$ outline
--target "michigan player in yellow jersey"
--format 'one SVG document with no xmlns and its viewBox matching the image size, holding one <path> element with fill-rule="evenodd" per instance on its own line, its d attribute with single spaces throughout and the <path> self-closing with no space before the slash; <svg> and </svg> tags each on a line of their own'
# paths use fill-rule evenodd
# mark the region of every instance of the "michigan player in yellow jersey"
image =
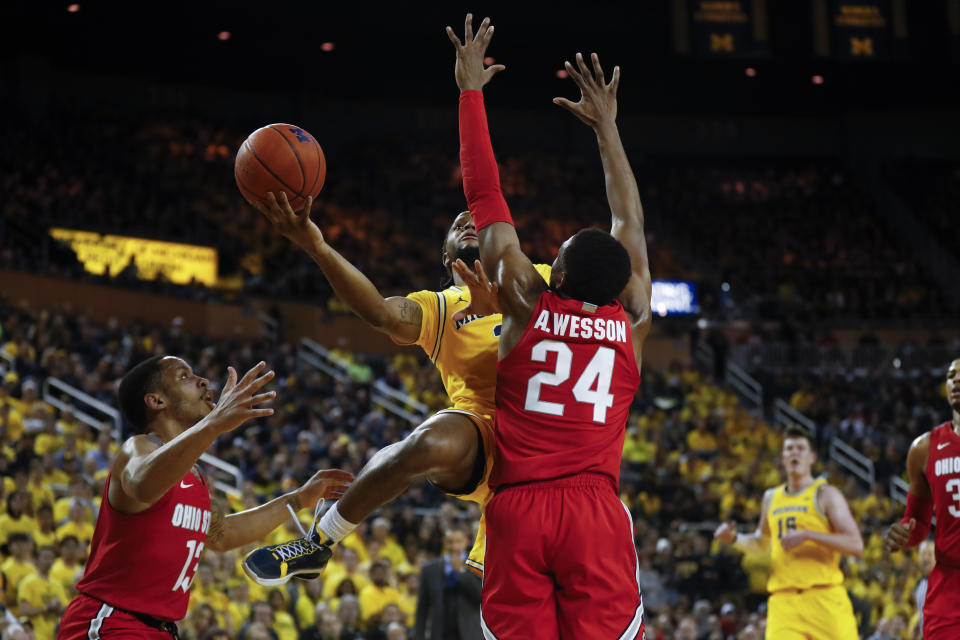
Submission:
<svg viewBox="0 0 960 640">
<path fill-rule="evenodd" d="M 822 477 L 814 479 L 811 470 L 816 458 L 810 437 L 803 429 L 794 426 L 786 429 L 781 459 L 787 478 L 786 483 L 765 492 L 759 525 L 753 534 L 737 533 L 734 521 L 721 524 L 714 535 L 717 539 L 743 551 L 759 551 L 769 549 L 771 553 L 771 572 L 767 586 L 769 593 L 766 640 L 856 640 L 859 636 L 851 603 L 843 584 L 843 575 L 839 565 L 842 555 L 861 557 L 863 550 L 862 537 L 843 495 Z"/>
<path fill-rule="evenodd" d="M 498 296 L 479 265 L 479 240 L 470 212 L 458 213 L 445 238 L 441 259 L 451 281 L 441 292 L 421 291 L 405 297 L 383 298 L 371 281 L 326 243 L 320 228 L 310 220 L 311 198 L 301 214 L 292 210 L 285 194 L 268 195 L 269 204 L 257 207 L 275 229 L 311 256 L 321 269 L 339 298 L 360 318 L 401 344 L 419 345 L 439 369 L 453 408 L 434 414 L 401 441 L 381 449 L 360 472 L 349 489 L 305 537 L 253 550 L 242 562 L 247 575 L 263 586 L 281 585 L 294 575 L 307 578 L 323 569 L 331 554 L 330 547 L 341 540 L 374 510 L 402 493 L 410 484 L 423 478 L 445 491 L 485 504 L 490 497 L 486 482 L 495 455 L 492 425 L 500 320 Z M 595 130 L 605 176 L 606 193 L 615 229 L 640 209 L 639 192 L 616 128 L 605 127 L 606 120 L 598 115 L 610 105 L 600 104 L 598 96 L 582 89 L 580 102 L 558 102 Z M 466 565 L 478 572 L 482 571 L 485 539 L 482 525 Z M 549 281 L 549 266 L 538 266 L 539 274 Z"/>
</svg>

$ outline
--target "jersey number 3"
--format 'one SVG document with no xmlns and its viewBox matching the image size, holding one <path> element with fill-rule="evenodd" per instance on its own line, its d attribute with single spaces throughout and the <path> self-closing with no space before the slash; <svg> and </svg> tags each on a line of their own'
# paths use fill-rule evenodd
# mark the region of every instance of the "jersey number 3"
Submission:
<svg viewBox="0 0 960 640">
<path fill-rule="evenodd" d="M 543 340 L 534 346 L 531 353 L 531 359 L 535 362 L 546 362 L 547 354 L 556 353 L 556 361 L 554 371 L 541 371 L 531 377 L 528 382 L 524 408 L 528 411 L 558 416 L 564 416 L 565 407 L 563 403 L 551 402 L 540 399 L 541 385 L 557 386 L 567 381 L 571 376 L 572 352 L 567 344 L 552 340 Z M 615 360 L 615 351 L 607 347 L 599 347 L 573 387 L 573 395 L 577 402 L 593 405 L 593 421 L 601 424 L 605 423 L 607 410 L 614 404 L 614 395 L 609 392 Z"/>
</svg>

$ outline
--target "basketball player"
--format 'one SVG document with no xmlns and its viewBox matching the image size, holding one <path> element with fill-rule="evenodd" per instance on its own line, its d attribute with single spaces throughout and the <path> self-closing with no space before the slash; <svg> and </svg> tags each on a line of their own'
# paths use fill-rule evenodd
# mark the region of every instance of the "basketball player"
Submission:
<svg viewBox="0 0 960 640">
<path fill-rule="evenodd" d="M 613 219 L 612 234 L 598 229 L 583 229 L 560 246 L 548 286 L 523 251 L 502 192 L 486 121 L 482 89 L 499 69 L 485 67 L 483 59 L 494 29 L 485 18 L 474 37 L 471 16 L 467 14 L 464 44 L 448 26 L 447 32 L 457 51 L 456 82 L 461 91 L 459 106 L 462 169 L 465 193 L 479 233 L 481 259 L 498 284 L 503 323 L 499 349 L 495 423 L 497 454 L 490 481 L 496 492 L 487 507 L 487 560 L 482 592 L 481 622 L 485 638 L 643 638 L 644 626 L 631 515 L 618 497 L 619 469 L 629 408 L 639 384 L 642 346 L 650 325 L 650 279 L 639 194 L 615 126 L 618 67 L 607 84 L 595 54 L 591 72 L 578 54 L 576 70 L 568 63 L 566 69 L 581 89 L 581 102 L 558 101 L 596 129 L 601 148 L 612 147 L 604 157 L 606 175 L 618 174 L 619 189 L 608 190 Z"/>
<path fill-rule="evenodd" d="M 937 519 L 934 540 L 936 562 L 929 575 L 923 609 L 923 640 L 941 640 L 960 637 L 960 613 L 955 606 L 960 593 L 960 434 L 960 359 L 956 359 L 949 365 L 946 376 L 946 393 L 952 412 L 951 420 L 920 436 L 913 442 L 907 456 L 907 473 L 910 481 L 904 518 L 888 530 L 885 541 L 887 549 L 892 552 L 916 545 L 927 539 L 933 514 Z"/>
<path fill-rule="evenodd" d="M 816 458 L 809 434 L 800 427 L 792 426 L 785 431 L 781 461 L 787 476 L 786 483 L 766 491 L 763 497 L 760 522 L 754 534 L 737 534 L 735 521 L 721 524 L 715 532 L 716 539 L 744 551 L 771 549 L 772 561 L 768 589 L 770 593 L 765 637 L 770 640 L 856 640 L 859 636 L 851 602 L 843 584 L 843 574 L 839 566 L 841 555 L 860 557 L 863 551 L 862 537 L 842 493 L 822 477 L 814 479 L 811 470 Z"/>
<path fill-rule="evenodd" d="M 259 406 L 275 397 L 275 391 L 259 393 L 274 375 L 262 361 L 238 381 L 236 371 L 231 367 L 223 390 L 216 404 L 207 380 L 195 374 L 184 360 L 170 356 L 152 356 L 132 368 L 121 381 L 118 393 L 122 413 L 144 433 L 128 438 L 111 465 L 83 579 L 77 583 L 78 595 L 71 601 L 60 623 L 58 639 L 67 640 L 107 638 L 160 640 L 177 634 L 176 624 L 186 613 L 192 582 L 204 548 L 222 552 L 261 539 L 288 517 L 288 509 L 312 508 L 321 498 L 340 497 L 353 476 L 343 471 L 321 471 L 296 490 L 259 507 L 227 516 L 212 506 L 207 481 L 194 464 L 219 435 L 231 431 L 249 419 L 272 415 L 273 410 Z"/>
<path fill-rule="evenodd" d="M 493 418 L 497 352 L 502 321 L 496 287 L 490 284 L 479 259 L 477 232 L 469 211 L 457 215 L 446 237 L 441 258 L 452 285 L 440 292 L 420 291 L 405 297 L 384 298 L 364 275 L 328 244 L 318 226 L 310 220 L 311 199 L 302 213 L 294 213 L 283 192 L 278 199 L 269 194 L 269 207 L 258 207 L 276 230 L 310 255 L 319 266 L 337 294 L 360 318 L 401 344 L 418 344 L 437 366 L 454 407 L 432 416 L 402 441 L 384 448 L 366 465 L 339 503 L 324 515 L 310 539 L 298 539 L 286 544 L 310 543 L 315 552 L 281 560 L 288 551 L 266 547 L 253 551 L 243 562 L 248 575 L 263 586 L 281 585 L 294 575 L 308 576 L 325 566 L 332 546 L 377 508 L 399 495 L 411 484 L 423 478 L 451 494 L 485 505 L 492 494 L 487 483 L 494 456 Z M 624 158 L 617 128 L 604 125 L 598 139 L 607 177 L 611 206 L 636 197 L 636 184 Z M 485 552 L 485 522 L 482 517 L 477 538 L 465 564 L 482 575 Z M 596 129 L 607 120 L 587 111 L 588 105 L 557 100 Z M 534 265 L 544 280 L 550 277 L 549 265 Z"/>
</svg>

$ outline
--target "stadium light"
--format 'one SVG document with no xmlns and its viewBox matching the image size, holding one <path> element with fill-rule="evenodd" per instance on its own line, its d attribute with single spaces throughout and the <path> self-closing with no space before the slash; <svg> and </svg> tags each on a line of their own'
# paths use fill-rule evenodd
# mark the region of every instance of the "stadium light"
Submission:
<svg viewBox="0 0 960 640">
<path fill-rule="evenodd" d="M 222 41 L 230 40 L 231 36 L 231 32 L 227 31 L 221 31 L 218 35 L 218 39 Z"/>
<path fill-rule="evenodd" d="M 824 82 L 824 77 L 820 74 L 812 76 L 812 83 L 816 85 L 822 85 Z"/>
<path fill-rule="evenodd" d="M 325 42 L 321 44 L 321 50 L 325 52 L 329 52 L 333 50 L 334 50 L 335 46 L 333 42 Z"/>
<path fill-rule="evenodd" d="M 80 10 L 80 5 L 75 3 L 71 4 L 67 7 L 67 11 L 71 13 L 76 13 Z"/>
<path fill-rule="evenodd" d="M 569 76 L 568 75 L 567 71 L 564 69 L 560 69 L 556 71 L 556 77 L 561 79 L 565 79 Z"/>
<path fill-rule="evenodd" d="M 484 58 L 483 63 L 488 66 L 492 65 L 495 63 L 495 59 L 492 57 L 488 56 Z"/>
<path fill-rule="evenodd" d="M 756 76 L 758 74 L 757 73 L 756 69 L 752 67 L 749 67 L 745 69 L 745 75 L 752 78 Z"/>
</svg>

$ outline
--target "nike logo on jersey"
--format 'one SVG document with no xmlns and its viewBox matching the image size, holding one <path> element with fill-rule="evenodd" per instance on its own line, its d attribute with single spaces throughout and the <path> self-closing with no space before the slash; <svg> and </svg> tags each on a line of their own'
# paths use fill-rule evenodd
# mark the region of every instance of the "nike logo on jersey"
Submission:
<svg viewBox="0 0 960 640">
<path fill-rule="evenodd" d="M 461 297 L 458 297 L 457 303 L 467 302 L 469 302 L 465 300 Z"/>
<path fill-rule="evenodd" d="M 952 443 L 946 442 L 942 443 L 939 443 L 937 447 L 938 450 L 941 450 L 946 447 L 950 445 Z"/>
<path fill-rule="evenodd" d="M 184 482 L 182 481 L 180 482 L 180 486 L 182 489 L 186 489 L 191 487 L 195 485 L 191 484 L 184 484 Z"/>
</svg>

